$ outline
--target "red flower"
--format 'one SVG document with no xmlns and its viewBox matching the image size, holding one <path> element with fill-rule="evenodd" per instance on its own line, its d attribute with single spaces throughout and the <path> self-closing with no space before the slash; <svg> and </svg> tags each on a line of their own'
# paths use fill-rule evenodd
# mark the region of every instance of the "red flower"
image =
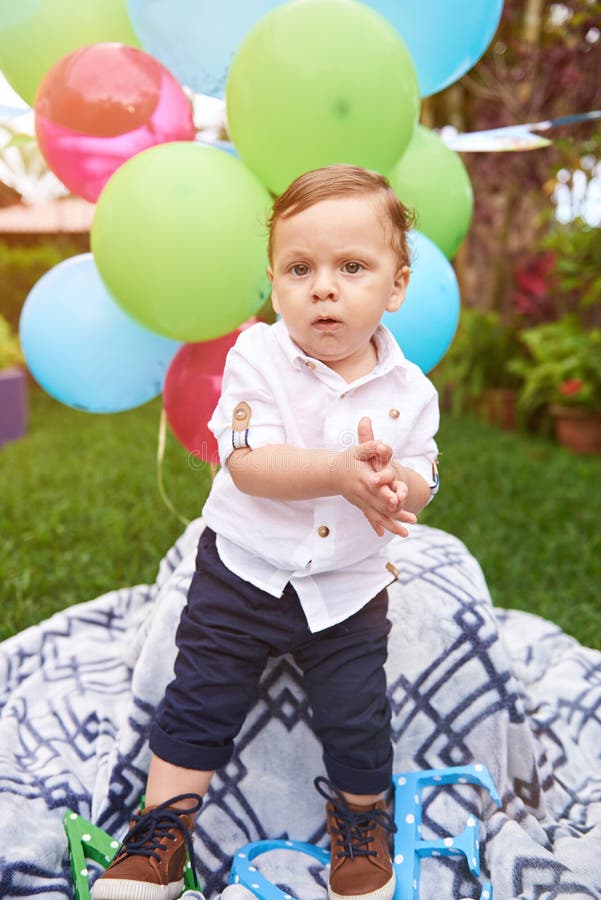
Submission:
<svg viewBox="0 0 601 900">
<path fill-rule="evenodd" d="M 579 393 L 584 386 L 584 382 L 580 379 L 568 379 L 560 385 L 559 390 L 560 393 L 565 396 L 571 396 Z"/>
</svg>

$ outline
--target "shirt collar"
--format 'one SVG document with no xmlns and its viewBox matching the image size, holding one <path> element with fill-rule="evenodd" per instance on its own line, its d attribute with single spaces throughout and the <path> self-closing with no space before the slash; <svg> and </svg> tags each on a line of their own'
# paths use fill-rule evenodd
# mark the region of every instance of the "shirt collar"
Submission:
<svg viewBox="0 0 601 900">
<path fill-rule="evenodd" d="M 407 359 L 397 341 L 391 332 L 385 326 L 380 323 L 377 328 L 374 334 L 378 356 L 378 360 L 375 371 L 379 375 L 384 374 L 396 367 L 408 372 L 412 364 Z"/>
<path fill-rule="evenodd" d="M 408 361 L 396 340 L 390 331 L 380 323 L 374 334 L 378 357 L 378 361 L 372 375 L 381 376 L 398 367 L 408 374 L 412 364 Z M 290 337 L 283 320 L 279 319 L 272 327 L 279 343 L 291 364 L 297 368 L 306 367 L 317 370 L 330 372 L 337 376 L 331 369 L 321 362 L 304 353 L 300 347 Z M 372 376 L 364 376 L 368 378 Z"/>
</svg>

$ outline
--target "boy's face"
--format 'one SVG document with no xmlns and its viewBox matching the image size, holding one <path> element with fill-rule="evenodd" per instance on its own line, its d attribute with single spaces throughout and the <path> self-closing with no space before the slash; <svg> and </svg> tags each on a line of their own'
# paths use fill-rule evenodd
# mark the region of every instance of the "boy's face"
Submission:
<svg viewBox="0 0 601 900">
<path fill-rule="evenodd" d="M 409 277 L 409 267 L 401 265 L 391 246 L 377 198 L 370 195 L 327 199 L 276 223 L 273 239 L 272 264 L 266 271 L 272 284 L 272 300 L 275 311 L 280 314 L 292 338 L 306 354 L 318 359 L 336 371 L 358 377 L 373 368 L 374 352 L 371 339 L 384 312 L 395 312 L 404 300 Z"/>
</svg>

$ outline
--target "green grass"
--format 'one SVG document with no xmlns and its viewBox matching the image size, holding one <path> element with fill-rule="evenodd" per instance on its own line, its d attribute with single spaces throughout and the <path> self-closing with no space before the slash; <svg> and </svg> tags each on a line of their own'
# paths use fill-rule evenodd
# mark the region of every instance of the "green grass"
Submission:
<svg viewBox="0 0 601 900">
<path fill-rule="evenodd" d="M 131 412 L 112 416 L 92 416 L 70 410 L 37 392 L 32 395 L 29 436 L 0 449 L 0 591 L 2 614 L 0 636 L 5 637 L 41 620 L 61 608 L 118 587 L 154 581 L 160 559 L 182 531 L 183 525 L 166 509 L 157 489 L 155 460 L 160 407 L 159 400 Z M 420 520 L 460 537 L 483 566 L 495 605 L 523 608 L 552 620 L 584 643 L 601 649 L 601 605 L 597 599 L 601 572 L 601 531 L 597 520 L 601 506 L 601 458 L 575 457 L 546 440 L 527 435 L 506 433 L 478 421 L 444 416 L 441 431 L 441 492 Z M 172 437 L 168 439 L 163 479 L 173 504 L 189 519 L 199 515 L 211 480 L 205 466 L 198 466 Z"/>
<path fill-rule="evenodd" d="M 601 530 L 599 526 L 599 512 L 601 508 L 601 458 L 576 456 L 548 440 L 523 434 L 509 433 L 470 419 L 454 419 L 446 416 L 438 440 L 441 451 L 441 493 L 422 516 L 421 521 L 455 534 L 462 539 L 479 562 L 485 574 L 495 605 L 523 609 L 552 620 L 583 643 L 601 649 L 601 605 L 598 600 L 601 577 Z"/>
<path fill-rule="evenodd" d="M 184 526 L 167 510 L 158 492 L 156 474 L 156 448 L 161 405 L 157 400 L 135 411 L 109 416 L 96 416 L 72 410 L 35 391 L 31 397 L 29 436 L 0 448 L 0 589 L 2 616 L 0 636 L 6 637 L 68 605 L 87 600 L 116 587 L 154 582 L 160 560 L 182 531 Z M 200 513 L 210 481 L 206 466 L 191 465 L 186 451 L 169 436 L 163 478 L 174 505 L 190 520 Z"/>
</svg>

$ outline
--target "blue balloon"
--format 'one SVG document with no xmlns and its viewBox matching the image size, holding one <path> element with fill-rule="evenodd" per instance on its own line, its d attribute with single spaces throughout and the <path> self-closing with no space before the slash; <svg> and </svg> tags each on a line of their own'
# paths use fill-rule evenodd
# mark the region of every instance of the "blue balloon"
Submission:
<svg viewBox="0 0 601 900">
<path fill-rule="evenodd" d="M 142 47 L 166 66 L 180 82 L 196 92 L 218 97 L 224 97 L 227 73 L 233 57 L 248 31 L 266 14 L 282 3 L 275 0 L 222 0 L 218 3 L 201 0 L 127 0 L 128 15 Z M 414 60 L 418 74 L 421 96 L 427 96 L 448 86 L 468 71 L 482 55 L 492 39 L 500 20 L 504 0 L 433 0 L 363 0 L 366 4 L 388 19 L 404 38 Z"/>
<path fill-rule="evenodd" d="M 57 400 L 71 407 L 93 413 L 114 413 L 134 408 L 157 396 L 162 390 L 165 374 L 181 343 L 153 333 L 139 325 L 122 311 L 113 300 L 99 275 L 91 252 L 64 260 L 48 272 L 36 283 L 26 299 L 20 319 L 20 339 L 27 364 L 32 374 L 42 387 Z"/>
<path fill-rule="evenodd" d="M 491 42 L 499 23 L 503 7 L 503 0 L 427 0 L 365 0 L 366 4 L 388 19 L 402 36 L 412 56 L 417 71 L 421 97 L 428 96 L 441 90 L 453 83 L 473 67 Z"/>
<path fill-rule="evenodd" d="M 159 0 L 127 0 L 128 15 L 142 47 L 166 66 L 180 82 L 196 92 L 218 97 L 224 97 L 227 73 L 234 55 L 248 31 L 267 13 L 281 4 L 276 0 Z"/>
<path fill-rule="evenodd" d="M 239 158 L 239 154 L 234 144 L 229 141 L 220 140 L 212 141 L 207 141 L 198 136 L 195 142 L 215 148 L 228 153 L 236 158 Z"/>
<path fill-rule="evenodd" d="M 411 259 L 411 276 L 405 300 L 398 311 L 384 314 L 382 322 L 392 333 L 406 356 L 427 374 L 442 358 L 451 344 L 458 325 L 460 306 L 459 287 L 453 268 L 442 251 L 428 238 L 419 232 L 413 230 L 409 235 Z"/>
</svg>

